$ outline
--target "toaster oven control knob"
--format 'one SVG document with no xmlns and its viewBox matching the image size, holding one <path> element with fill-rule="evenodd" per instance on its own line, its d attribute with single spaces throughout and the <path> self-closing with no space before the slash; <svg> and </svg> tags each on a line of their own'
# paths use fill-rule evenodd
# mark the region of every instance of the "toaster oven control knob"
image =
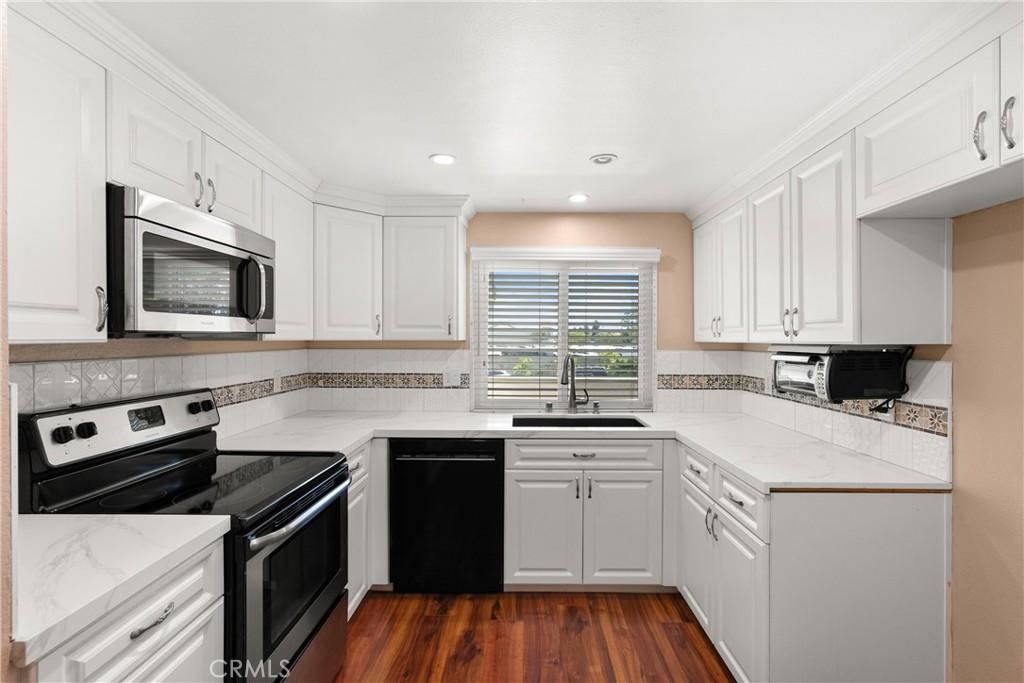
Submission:
<svg viewBox="0 0 1024 683">
<path fill-rule="evenodd" d="M 76 430 L 78 437 L 85 439 L 91 438 L 97 435 L 98 431 L 97 426 L 94 422 L 84 422 L 77 425 Z"/>
<path fill-rule="evenodd" d="M 201 402 L 201 408 L 203 412 L 211 412 L 214 408 L 214 404 L 212 400 L 207 399 Z"/>
<path fill-rule="evenodd" d="M 65 444 L 75 439 L 75 434 L 71 426 L 61 426 L 52 430 L 51 435 L 54 441 L 59 444 Z"/>
<path fill-rule="evenodd" d="M 191 402 L 187 405 L 187 409 L 190 415 L 195 415 L 199 414 L 202 410 L 201 403 L 197 401 L 195 402 Z"/>
</svg>

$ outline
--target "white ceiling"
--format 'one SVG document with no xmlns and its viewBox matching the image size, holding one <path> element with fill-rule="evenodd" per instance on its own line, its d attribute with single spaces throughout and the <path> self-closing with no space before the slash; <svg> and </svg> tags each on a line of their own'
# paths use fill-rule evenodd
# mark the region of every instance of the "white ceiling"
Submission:
<svg viewBox="0 0 1024 683">
<path fill-rule="evenodd" d="M 913 35 L 956 8 L 956 3 L 909 2 L 819 3 L 496 3 L 104 2 L 104 8 L 327 183 L 383 194 L 470 194 L 479 210 L 683 211 L 748 166 L 790 132 L 893 55 Z M 442 168 L 426 160 L 435 151 L 458 155 L 457 165 Z M 620 155 L 616 164 L 597 168 L 587 158 L 606 151 Z M 585 206 L 570 205 L 565 198 L 576 191 L 592 196 Z"/>
</svg>

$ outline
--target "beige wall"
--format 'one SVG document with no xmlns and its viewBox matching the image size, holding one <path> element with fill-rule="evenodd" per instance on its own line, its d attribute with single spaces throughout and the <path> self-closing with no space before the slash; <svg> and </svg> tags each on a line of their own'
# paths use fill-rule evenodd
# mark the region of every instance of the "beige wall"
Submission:
<svg viewBox="0 0 1024 683">
<path fill-rule="evenodd" d="M 953 344 L 943 357 L 953 362 L 953 484 L 952 676 L 955 681 L 1024 681 L 1024 199 L 956 218 L 953 231 Z"/>
</svg>

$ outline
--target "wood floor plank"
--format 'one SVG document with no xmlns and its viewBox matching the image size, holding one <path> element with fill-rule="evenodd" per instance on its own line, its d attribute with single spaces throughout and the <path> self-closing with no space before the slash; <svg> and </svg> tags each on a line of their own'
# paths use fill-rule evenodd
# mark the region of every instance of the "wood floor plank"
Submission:
<svg viewBox="0 0 1024 683">
<path fill-rule="evenodd" d="M 486 595 L 403 595 L 373 592 L 367 595 L 349 626 L 349 642 L 345 665 L 336 683 L 386 682 L 507 683 L 585 682 L 695 681 L 727 682 L 733 680 L 681 596 L 674 594 L 509 593 Z"/>
</svg>

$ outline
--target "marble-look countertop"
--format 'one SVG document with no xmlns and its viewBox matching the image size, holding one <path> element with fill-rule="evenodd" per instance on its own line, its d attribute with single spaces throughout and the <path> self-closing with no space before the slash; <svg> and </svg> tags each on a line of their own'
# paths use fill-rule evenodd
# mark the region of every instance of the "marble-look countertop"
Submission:
<svg viewBox="0 0 1024 683">
<path fill-rule="evenodd" d="M 640 438 L 677 439 L 762 493 L 791 489 L 848 489 L 951 490 L 950 483 L 828 443 L 807 435 L 737 413 L 644 413 L 638 415 L 650 428 L 513 428 L 511 414 L 482 413 L 305 412 L 222 440 L 219 448 L 230 450 L 330 450 L 350 453 L 374 437 L 621 439 Z"/>
<path fill-rule="evenodd" d="M 18 517 L 18 546 L 15 552 L 13 663 L 19 668 L 34 663 L 147 586 L 229 531 L 229 516 L 67 514 L 63 515 L 23 514 Z"/>
</svg>

